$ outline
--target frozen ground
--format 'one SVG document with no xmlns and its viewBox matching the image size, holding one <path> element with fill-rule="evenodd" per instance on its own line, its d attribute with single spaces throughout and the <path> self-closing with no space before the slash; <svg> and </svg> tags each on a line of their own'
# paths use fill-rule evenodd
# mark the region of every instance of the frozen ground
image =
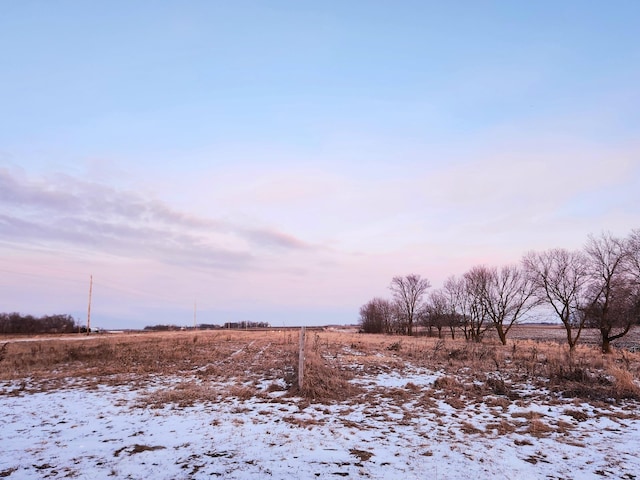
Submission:
<svg viewBox="0 0 640 480">
<path fill-rule="evenodd" d="M 75 382 L 70 379 L 55 388 L 33 388 L 28 382 L 0 382 L 0 476 L 11 480 L 41 478 L 74 478 L 189 479 L 194 478 L 257 479 L 369 478 L 380 479 L 535 479 L 640 478 L 640 423 L 637 404 L 611 405 L 539 400 L 545 395 L 531 396 L 529 401 L 506 402 L 497 397 L 463 405 L 443 395 L 433 395 L 437 373 L 415 368 L 400 374 L 386 373 L 359 376 L 355 381 L 366 389 L 359 402 L 313 404 L 274 388 L 273 383 L 264 382 L 262 395 L 249 397 L 224 395 L 215 400 L 181 404 L 153 401 L 166 393 L 197 386 L 214 391 L 227 391 L 231 384 L 203 383 L 196 378 L 157 377 L 129 382 Z"/>
</svg>

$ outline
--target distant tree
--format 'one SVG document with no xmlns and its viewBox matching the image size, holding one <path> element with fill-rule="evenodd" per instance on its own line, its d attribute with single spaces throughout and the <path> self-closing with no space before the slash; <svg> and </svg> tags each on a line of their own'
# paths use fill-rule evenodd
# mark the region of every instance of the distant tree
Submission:
<svg viewBox="0 0 640 480">
<path fill-rule="evenodd" d="M 364 305 L 360 310 L 362 330 L 413 335 L 416 324 L 426 327 L 430 336 L 435 328 L 441 338 L 443 329 L 448 327 L 454 339 L 457 328 L 462 331 L 466 340 L 480 342 L 488 329 L 495 328 L 500 341 L 505 344 L 510 330 L 530 311 L 538 306 L 546 306 L 553 311 L 564 327 L 570 351 L 574 350 L 586 325 L 600 331 L 602 352 L 611 351 L 611 342 L 627 334 L 635 323 L 640 324 L 640 229 L 634 229 L 625 239 L 615 238 L 610 234 L 590 236 L 583 251 L 571 251 L 564 249 L 552 249 L 540 252 L 531 251 L 523 256 L 521 266 L 489 267 L 482 265 L 473 267 L 460 278 L 448 277 L 442 288 L 427 295 L 430 284 L 428 280 L 415 274 L 394 277 L 389 287 L 393 294 L 392 302 L 378 298 Z"/>
<path fill-rule="evenodd" d="M 485 266 L 476 266 L 463 275 L 464 285 L 465 305 L 467 309 L 467 323 L 465 326 L 465 336 L 467 340 L 472 340 L 476 342 L 481 342 L 485 332 L 490 327 L 489 320 L 489 316 L 485 300 L 485 295 L 491 280 L 491 270 Z"/>
<path fill-rule="evenodd" d="M 563 249 L 552 249 L 541 252 L 530 252 L 525 255 L 522 260 L 524 268 L 533 283 L 536 297 L 543 303 L 549 305 L 556 314 L 564 326 L 570 351 L 574 350 L 579 339 L 586 320 L 581 311 L 589 280 L 586 258 L 581 252 L 574 252 Z"/>
<path fill-rule="evenodd" d="M 597 237 L 590 235 L 585 250 L 590 281 L 583 313 L 586 321 L 599 329 L 601 337 L 601 348 L 603 353 L 611 353 L 611 342 L 627 334 L 635 320 L 633 304 L 634 290 L 634 280 L 633 276 L 628 268 L 631 251 L 631 245 L 629 241 L 614 237 L 609 233 L 603 233 Z"/>
<path fill-rule="evenodd" d="M 363 333 L 392 333 L 393 329 L 393 324 L 395 320 L 393 304 L 387 300 L 380 298 L 374 298 L 360 308 L 360 328 Z"/>
<path fill-rule="evenodd" d="M 634 229 L 632 231 L 627 239 L 627 248 L 628 252 L 626 268 L 633 282 L 634 294 L 634 299 L 635 323 L 640 324 L 640 229 Z"/>
<path fill-rule="evenodd" d="M 220 329 L 221 327 L 220 325 L 214 324 L 208 324 L 204 323 L 202 324 L 198 324 L 198 329 L 205 330 Z"/>
<path fill-rule="evenodd" d="M 469 297 L 466 290 L 466 283 L 463 277 L 459 279 L 454 276 L 450 276 L 445 282 L 442 290 L 447 298 L 450 310 L 450 320 L 449 327 L 452 338 L 455 338 L 455 333 L 456 327 L 462 330 L 466 340 L 470 340 Z"/>
<path fill-rule="evenodd" d="M 77 326 L 75 321 L 72 316 L 63 314 L 53 315 L 47 315 L 40 317 L 36 317 L 32 315 L 23 315 L 14 311 L 13 313 L 4 313 L 0 314 L 0 333 L 7 334 L 30 334 L 53 333 L 72 333 L 77 331 Z"/>
<path fill-rule="evenodd" d="M 43 331 L 51 333 L 72 333 L 77 330 L 76 321 L 69 315 L 48 315 L 40 318 L 39 320 L 42 325 Z"/>
<path fill-rule="evenodd" d="M 628 253 L 626 261 L 626 268 L 629 274 L 633 279 L 636 284 L 640 285 L 640 229 L 634 229 L 626 240 L 626 246 Z"/>
<path fill-rule="evenodd" d="M 637 288 L 625 279 L 618 278 L 611 281 L 606 295 L 599 292 L 596 285 L 590 286 L 589 292 L 594 300 L 585 305 L 582 313 L 585 318 L 585 326 L 598 329 L 600 333 L 601 349 L 603 353 L 611 353 L 611 342 L 624 336 L 628 333 L 632 325 L 637 322 L 640 311 L 640 293 Z"/>
<path fill-rule="evenodd" d="M 145 325 L 144 330 L 151 331 L 172 331 L 179 330 L 179 327 L 176 325 L 161 324 L 157 324 L 157 325 L 146 326 Z"/>
<path fill-rule="evenodd" d="M 428 297 L 420 316 L 421 318 L 421 323 L 429 329 L 430 337 L 432 328 L 436 328 L 438 332 L 438 337 L 442 339 L 442 332 L 443 328 L 450 326 L 452 319 L 452 307 L 446 294 L 443 290 L 436 290 L 429 293 Z"/>
<path fill-rule="evenodd" d="M 386 300 L 380 304 L 384 319 L 383 328 L 384 326 L 384 333 L 393 334 L 403 334 L 404 322 L 400 311 L 397 304 L 394 301 Z"/>
<path fill-rule="evenodd" d="M 534 295 L 534 283 L 526 273 L 515 265 L 509 265 L 499 269 L 495 268 L 488 269 L 486 281 L 482 283 L 481 300 L 484 304 L 484 309 L 496 331 L 502 344 L 506 346 L 507 335 L 511 328 L 538 303 Z"/>
<path fill-rule="evenodd" d="M 360 307 L 360 330 L 365 333 L 383 333 L 383 323 L 382 316 L 378 308 L 377 303 L 384 300 L 378 298 L 374 298 Z"/>
<path fill-rule="evenodd" d="M 394 277 L 389 287 L 399 308 L 400 313 L 406 326 L 406 332 L 409 336 L 413 335 L 413 326 L 419 311 L 421 309 L 424 296 L 427 290 L 431 285 L 427 279 L 415 274 L 411 274 L 403 277 L 399 276 Z"/>
</svg>

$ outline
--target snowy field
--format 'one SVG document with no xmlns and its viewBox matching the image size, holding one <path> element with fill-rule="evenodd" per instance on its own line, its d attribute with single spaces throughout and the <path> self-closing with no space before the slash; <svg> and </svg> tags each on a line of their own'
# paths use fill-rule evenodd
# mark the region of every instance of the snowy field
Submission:
<svg viewBox="0 0 640 480">
<path fill-rule="evenodd" d="M 15 479 L 48 478 L 102 478 L 163 479 L 218 478 L 240 479 L 287 478 L 466 479 L 470 478 L 539 479 L 619 478 L 633 479 L 640 475 L 640 421 L 637 416 L 637 405 L 546 404 L 541 400 L 510 403 L 488 401 L 456 409 L 444 398 L 425 403 L 417 401 L 423 391 L 431 391 L 438 373 L 409 368 L 401 374 L 387 373 L 360 377 L 352 380 L 366 387 L 367 403 L 354 401 L 316 405 L 266 386 L 274 384 L 265 381 L 263 394 L 252 398 L 229 397 L 223 401 L 196 403 L 190 406 L 152 404 L 155 395 L 187 385 L 205 387 L 198 378 L 155 378 L 118 385 L 84 384 L 71 381 L 52 390 L 31 392 L 25 382 L 6 382 L 2 385 L 0 429 L 0 476 Z M 225 390 L 230 385 L 209 383 L 205 388 Z"/>
<path fill-rule="evenodd" d="M 98 336 L 77 343 L 74 337 L 7 343 L 0 364 L 0 479 L 210 479 L 265 479 L 363 478 L 380 479 L 640 479 L 640 390 L 638 380 L 640 354 L 621 351 L 605 357 L 592 347 L 581 347 L 570 360 L 563 345 L 519 340 L 506 346 L 489 342 L 481 344 L 433 338 L 406 338 L 323 332 L 308 335 L 304 390 L 297 389 L 298 342 L 295 331 L 270 332 L 211 332 Z"/>
</svg>

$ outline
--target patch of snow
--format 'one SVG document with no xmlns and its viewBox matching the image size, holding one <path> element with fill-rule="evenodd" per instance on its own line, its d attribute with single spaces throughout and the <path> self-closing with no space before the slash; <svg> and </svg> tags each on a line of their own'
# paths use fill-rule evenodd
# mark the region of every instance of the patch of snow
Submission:
<svg viewBox="0 0 640 480">
<path fill-rule="evenodd" d="M 536 401 L 527 405 L 492 408 L 481 402 L 458 410 L 439 398 L 431 408 L 419 404 L 415 395 L 405 402 L 385 397 L 384 388 L 400 389 L 411 383 L 426 390 L 440 374 L 415 368 L 405 374 L 385 373 L 358 378 L 357 383 L 377 389 L 379 403 L 351 402 L 329 404 L 307 403 L 296 397 L 259 396 L 246 400 L 225 396 L 221 401 L 200 403 L 185 407 L 139 408 L 141 398 L 189 382 L 193 378 L 153 377 L 146 386 L 99 384 L 88 388 L 69 380 L 67 385 L 51 391 L 19 390 L 23 382 L 3 382 L 0 393 L 0 474 L 11 479 L 76 477 L 98 479 L 123 478 L 188 479 L 334 478 L 342 476 L 376 479 L 414 479 L 437 478 L 457 479 L 568 478 L 632 478 L 640 472 L 640 459 L 636 452 L 640 443 L 640 419 L 626 415 L 625 407 Z M 536 413 L 542 422 L 553 427 L 560 419 L 573 427 L 567 435 L 558 429 L 540 437 L 527 433 L 529 420 L 517 414 Z M 514 431 L 500 435 L 492 425 L 503 420 L 516 426 Z M 581 422 L 566 414 L 568 409 L 590 413 Z M 263 392 L 275 381 L 269 379 L 256 385 Z M 231 382 L 207 384 L 226 389 Z"/>
</svg>

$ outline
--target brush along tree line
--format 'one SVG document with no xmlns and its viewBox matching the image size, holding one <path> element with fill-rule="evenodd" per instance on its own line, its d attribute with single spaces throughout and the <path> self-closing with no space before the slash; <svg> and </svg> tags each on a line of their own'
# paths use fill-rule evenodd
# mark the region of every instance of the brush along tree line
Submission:
<svg viewBox="0 0 640 480">
<path fill-rule="evenodd" d="M 526 253 L 519 264 L 496 267 L 476 265 L 460 277 L 450 276 L 440 289 L 428 291 L 431 285 L 428 279 L 415 274 L 393 277 L 390 286 L 392 299 L 374 298 L 360 308 L 360 329 L 366 333 L 384 333 L 413 335 L 415 325 L 428 328 L 430 335 L 435 328 L 440 336 L 447 330 L 453 339 L 458 332 L 469 341 L 480 342 L 487 330 L 494 328 L 502 344 L 506 344 L 508 334 L 512 327 L 534 310 L 544 309 L 559 320 L 564 327 L 570 351 L 574 349 L 584 328 L 597 328 L 600 333 L 602 352 L 611 352 L 611 342 L 626 335 L 634 324 L 640 323 L 640 229 L 635 229 L 625 238 L 615 237 L 609 233 L 603 233 L 598 236 L 590 235 L 582 250 L 553 249 Z"/>
<path fill-rule="evenodd" d="M 70 333 L 77 332 L 82 329 L 75 321 L 72 316 L 64 314 L 48 315 L 37 317 L 30 315 L 23 315 L 19 313 L 0 313 L 0 334 L 28 334 L 51 333 Z"/>
</svg>

